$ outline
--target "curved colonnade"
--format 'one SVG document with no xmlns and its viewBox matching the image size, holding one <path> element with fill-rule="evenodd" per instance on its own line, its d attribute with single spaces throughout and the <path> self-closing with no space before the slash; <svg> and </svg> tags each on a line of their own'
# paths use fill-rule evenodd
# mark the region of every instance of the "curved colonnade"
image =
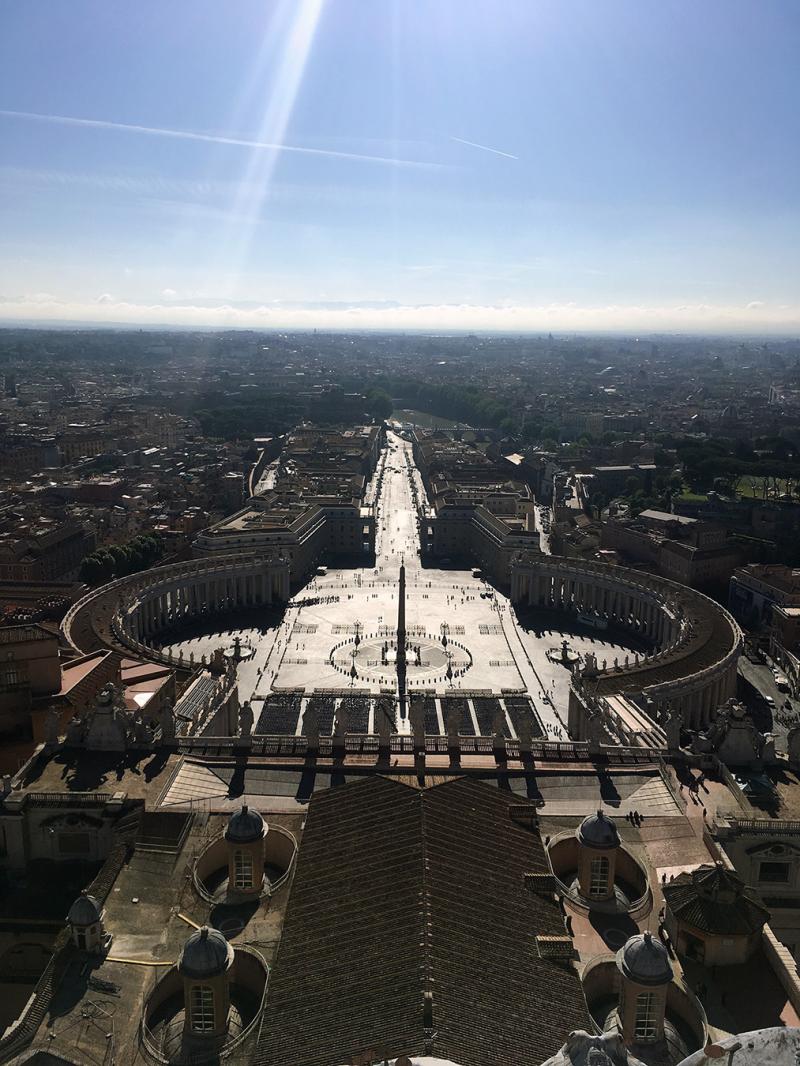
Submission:
<svg viewBox="0 0 800 1066">
<path fill-rule="evenodd" d="M 149 642 L 158 633 L 173 626 L 219 613 L 286 602 L 289 597 L 290 572 L 288 561 L 279 555 L 268 556 L 243 554 L 198 559 L 159 567 L 116 580 L 89 593 L 71 607 L 62 624 L 65 637 L 76 651 L 84 653 L 105 647 L 175 664 L 176 658 L 151 646 Z"/>
<path fill-rule="evenodd" d="M 583 672 L 582 687 L 595 699 L 621 694 L 645 694 L 657 712 L 677 711 L 687 726 L 697 728 L 709 722 L 717 708 L 736 692 L 736 665 L 744 640 L 738 624 L 724 608 L 699 592 L 660 577 L 645 576 L 627 568 L 550 556 L 517 556 L 511 566 L 511 600 L 515 605 L 587 615 L 599 625 L 621 628 L 650 646 L 649 652 Z M 179 659 L 152 646 L 151 640 L 164 629 L 222 612 L 269 605 L 289 600 L 290 570 L 288 561 L 279 555 L 237 553 L 162 566 L 112 582 L 87 594 L 70 609 L 63 622 L 64 636 L 79 654 L 106 647 L 175 665 Z"/>
<path fill-rule="evenodd" d="M 709 722 L 717 708 L 735 693 L 737 662 L 743 646 L 743 633 L 733 617 L 719 604 L 695 590 L 666 579 L 607 564 L 549 556 L 528 555 L 513 560 L 511 571 L 511 601 L 518 606 L 581 613 L 603 625 L 618 627 L 651 644 L 651 650 L 628 661 L 598 667 L 591 680 L 591 692 L 594 697 L 643 693 L 659 712 L 670 709 L 680 714 L 686 726 L 697 728 Z"/>
</svg>

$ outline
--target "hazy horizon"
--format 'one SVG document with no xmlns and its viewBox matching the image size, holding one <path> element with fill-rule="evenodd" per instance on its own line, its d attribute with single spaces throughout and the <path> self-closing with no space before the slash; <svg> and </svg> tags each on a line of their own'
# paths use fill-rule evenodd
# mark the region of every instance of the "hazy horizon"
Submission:
<svg viewBox="0 0 800 1066">
<path fill-rule="evenodd" d="M 800 37 L 800 10 L 793 0 L 709 0 L 705 3 L 566 0 L 385 0 L 242 0 L 233 7 L 212 0 L 143 1 L 134 12 L 93 0 L 76 0 L 68 6 L 17 5 L 3 11 L 0 41 L 0 227 L 0 325 L 367 331 L 749 335 L 792 335 L 800 330 L 800 218 L 796 181 L 800 150 L 793 134 L 800 99 L 795 58 Z"/>
</svg>

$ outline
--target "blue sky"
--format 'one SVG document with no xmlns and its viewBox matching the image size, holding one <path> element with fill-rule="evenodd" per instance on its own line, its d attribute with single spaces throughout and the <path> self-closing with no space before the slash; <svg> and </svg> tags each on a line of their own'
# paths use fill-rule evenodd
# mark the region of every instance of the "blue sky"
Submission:
<svg viewBox="0 0 800 1066">
<path fill-rule="evenodd" d="M 30 2 L 7 0 L 0 7 L 0 318 L 215 326 L 463 329 L 800 330 L 800 73 L 800 4 L 795 0 L 188 0 Z"/>
</svg>

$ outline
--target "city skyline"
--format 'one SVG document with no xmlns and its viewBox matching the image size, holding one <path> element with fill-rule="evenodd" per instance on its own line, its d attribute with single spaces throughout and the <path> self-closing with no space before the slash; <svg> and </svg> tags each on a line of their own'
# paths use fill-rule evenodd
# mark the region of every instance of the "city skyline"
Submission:
<svg viewBox="0 0 800 1066">
<path fill-rule="evenodd" d="M 800 96 L 793 67 L 800 17 L 790 3 L 668 3 L 646 9 L 627 0 L 603 4 L 508 1 L 500 10 L 485 2 L 371 5 L 345 0 L 238 4 L 233 19 L 211 0 L 184 6 L 139 5 L 135 19 L 90 0 L 61 9 L 5 11 L 0 76 L 0 224 L 6 237 L 0 259 L 0 321 L 230 328 L 793 333 L 800 327 L 796 166 L 800 152 L 788 135 Z"/>
</svg>

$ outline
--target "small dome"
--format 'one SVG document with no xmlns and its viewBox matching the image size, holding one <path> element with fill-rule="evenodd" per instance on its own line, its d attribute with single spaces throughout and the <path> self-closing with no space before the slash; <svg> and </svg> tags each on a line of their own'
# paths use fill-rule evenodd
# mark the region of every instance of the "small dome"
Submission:
<svg viewBox="0 0 800 1066">
<path fill-rule="evenodd" d="M 616 955 L 616 963 L 623 976 L 637 984 L 655 986 L 668 984 L 672 980 L 673 972 L 667 949 L 659 939 L 653 937 L 650 932 L 644 932 L 629 939 Z"/>
<path fill-rule="evenodd" d="M 70 908 L 67 919 L 71 926 L 88 927 L 100 921 L 102 914 L 102 907 L 92 895 L 81 895 L 74 902 Z"/>
<path fill-rule="evenodd" d="M 204 926 L 189 937 L 184 946 L 178 961 L 178 971 L 189 978 L 205 978 L 219 975 L 227 970 L 233 960 L 234 950 L 220 931 Z"/>
<path fill-rule="evenodd" d="M 614 822 L 605 816 L 602 810 L 598 810 L 595 815 L 591 815 L 584 819 L 577 831 L 578 842 L 585 846 L 600 849 L 612 849 L 620 846 L 620 840 L 617 828 Z"/>
<path fill-rule="evenodd" d="M 256 841 L 266 835 L 267 828 L 261 815 L 258 811 L 251 809 L 245 804 L 230 817 L 225 833 L 226 839 L 233 843 L 248 843 Z"/>
</svg>

